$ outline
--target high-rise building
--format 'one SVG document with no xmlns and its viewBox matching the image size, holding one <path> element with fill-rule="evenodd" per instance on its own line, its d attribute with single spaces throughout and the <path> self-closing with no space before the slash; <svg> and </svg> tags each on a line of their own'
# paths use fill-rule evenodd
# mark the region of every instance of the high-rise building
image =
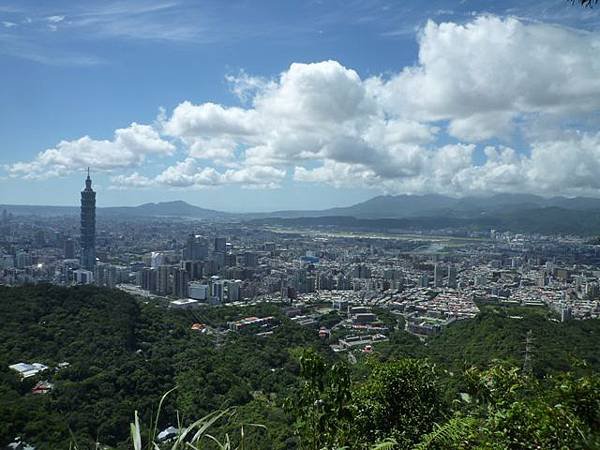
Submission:
<svg viewBox="0 0 600 450">
<path fill-rule="evenodd" d="M 203 269 L 204 263 L 201 261 L 191 261 L 185 260 L 181 262 L 181 268 L 187 271 L 191 280 L 198 280 L 202 278 L 203 274 Z"/>
<path fill-rule="evenodd" d="M 244 252 L 244 265 L 247 267 L 251 267 L 253 268 L 258 266 L 258 257 L 257 253 L 249 251 Z"/>
<path fill-rule="evenodd" d="M 225 254 L 225 266 L 228 267 L 233 267 L 237 265 L 237 255 L 231 252 Z"/>
<path fill-rule="evenodd" d="M 217 270 L 221 270 L 225 265 L 225 255 L 227 255 L 223 252 L 216 252 L 216 251 L 212 253 L 211 259 L 216 263 L 217 269 Z"/>
<path fill-rule="evenodd" d="M 564 322 L 572 319 L 572 310 L 571 306 L 567 305 L 561 305 L 560 313 L 561 317 L 561 322 Z"/>
<path fill-rule="evenodd" d="M 106 271 L 107 265 L 105 264 L 99 264 L 95 266 L 94 270 L 94 274 L 93 278 L 96 285 L 100 286 L 104 286 L 106 283 L 107 272 Z"/>
<path fill-rule="evenodd" d="M 116 266 L 110 264 L 100 263 L 96 265 L 94 272 L 94 283 L 99 286 L 104 286 L 114 288 L 117 283 L 121 281 L 121 275 L 120 271 L 118 271 Z"/>
<path fill-rule="evenodd" d="M 73 270 L 73 275 L 74 281 L 78 284 L 90 284 L 94 281 L 93 274 L 92 272 L 87 270 L 82 269 L 78 269 L 74 271 Z"/>
<path fill-rule="evenodd" d="M 310 272 L 305 269 L 301 269 L 296 272 L 295 281 L 295 286 L 296 290 L 300 293 L 310 293 L 315 291 L 317 286 L 317 277 Z"/>
<path fill-rule="evenodd" d="M 181 268 L 177 268 L 174 270 L 173 285 L 173 293 L 176 297 L 181 298 L 185 298 L 188 296 L 188 292 L 189 274 L 185 269 Z"/>
<path fill-rule="evenodd" d="M 37 229 L 34 235 L 34 241 L 36 246 L 39 247 L 44 247 L 46 244 L 46 237 L 43 229 Z"/>
<path fill-rule="evenodd" d="M 455 266 L 449 266 L 448 269 L 447 286 L 451 288 L 456 288 L 457 284 L 457 270 Z"/>
<path fill-rule="evenodd" d="M 402 279 L 402 274 L 400 270 L 396 269 L 385 269 L 383 275 L 384 279 L 398 281 Z"/>
<path fill-rule="evenodd" d="M 442 273 L 442 268 L 437 262 L 434 266 L 434 287 L 441 287 L 442 285 L 442 279 L 443 277 Z"/>
<path fill-rule="evenodd" d="M 538 286 L 543 287 L 547 285 L 548 285 L 548 279 L 547 275 L 545 271 L 541 271 L 538 276 Z"/>
<path fill-rule="evenodd" d="M 351 278 L 341 273 L 339 273 L 335 281 L 335 286 L 337 290 L 351 290 L 352 288 Z"/>
<path fill-rule="evenodd" d="M 183 250 L 183 259 L 193 261 L 205 260 L 208 255 L 208 247 L 205 240 L 200 236 L 190 234 L 187 239 Z"/>
<path fill-rule="evenodd" d="M 158 268 L 158 272 L 157 289 L 159 295 L 168 295 L 172 293 L 172 282 L 171 277 L 172 267 L 163 265 Z"/>
<path fill-rule="evenodd" d="M 190 282 L 188 285 L 188 294 L 190 298 L 198 300 L 207 300 L 209 295 L 209 286 L 205 284 L 198 282 Z"/>
<path fill-rule="evenodd" d="M 214 301 L 218 303 L 222 303 L 224 299 L 225 289 L 225 280 L 221 280 L 217 277 L 212 277 L 211 282 L 211 296 Z"/>
<path fill-rule="evenodd" d="M 229 302 L 232 302 L 241 300 L 241 280 L 230 280 L 227 285 L 227 297 Z"/>
<path fill-rule="evenodd" d="M 88 167 L 88 174 L 85 183 L 85 188 L 81 193 L 81 225 L 80 229 L 81 233 L 81 268 L 92 271 L 96 263 L 95 240 L 95 222 L 96 194 L 92 188 L 92 181 L 90 177 Z"/>
<path fill-rule="evenodd" d="M 598 283 L 596 282 L 587 282 L 585 286 L 585 294 L 588 299 L 596 299 L 600 294 L 600 288 Z"/>
<path fill-rule="evenodd" d="M 369 267 L 363 264 L 359 264 L 353 268 L 352 275 L 354 278 L 367 279 L 371 277 L 371 272 Z"/>
<path fill-rule="evenodd" d="M 16 267 L 20 269 L 30 266 L 33 264 L 33 260 L 30 254 L 24 251 L 21 251 L 17 252 L 15 257 Z"/>
<path fill-rule="evenodd" d="M 75 256 L 75 243 L 73 239 L 67 238 L 64 242 L 64 258 L 67 259 L 73 259 Z"/>
<path fill-rule="evenodd" d="M 214 242 L 214 251 L 216 252 L 220 252 L 225 253 L 227 248 L 227 242 L 225 237 L 215 237 Z"/>
<path fill-rule="evenodd" d="M 331 275 L 331 274 L 324 272 L 326 273 L 320 273 L 317 279 L 317 290 L 333 290 L 334 288 L 334 279 Z"/>
<path fill-rule="evenodd" d="M 158 272 L 156 269 L 148 268 L 144 268 L 141 273 L 141 285 L 142 289 L 147 290 L 153 293 L 157 292 L 158 288 Z"/>
</svg>

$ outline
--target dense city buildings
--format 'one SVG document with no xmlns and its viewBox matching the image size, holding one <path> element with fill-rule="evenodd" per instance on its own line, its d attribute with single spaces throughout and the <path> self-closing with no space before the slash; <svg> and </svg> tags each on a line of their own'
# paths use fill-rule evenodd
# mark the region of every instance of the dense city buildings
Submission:
<svg viewBox="0 0 600 450">
<path fill-rule="evenodd" d="M 505 231 L 467 231 L 460 236 L 443 232 L 412 234 L 399 231 L 386 233 L 348 232 L 342 229 L 296 228 L 275 227 L 250 221 L 197 220 L 173 217 L 136 217 L 100 214 L 96 229 L 95 194 L 89 173 L 81 196 L 81 215 L 79 225 L 74 216 L 40 217 L 2 213 L 2 235 L 0 259 L 0 283 L 12 285 L 47 282 L 63 285 L 90 284 L 122 289 L 144 298 L 166 303 L 172 308 L 184 309 L 220 305 L 251 305 L 262 302 L 275 303 L 289 309 L 289 318 L 310 328 L 324 315 L 336 312 L 340 318 L 335 328 L 346 337 L 335 350 L 341 351 L 367 339 L 370 345 L 390 331 L 389 325 L 382 322 L 379 312 L 383 310 L 402 320 L 405 330 L 421 337 L 439 334 L 450 323 L 476 316 L 483 305 L 545 307 L 557 321 L 600 317 L 600 246 L 576 236 L 521 234 Z M 80 247 L 73 238 L 78 224 L 81 232 Z"/>
<path fill-rule="evenodd" d="M 482 234 L 465 237 L 390 234 L 386 236 L 363 234 L 349 235 L 333 231 L 276 229 L 249 222 L 202 222 L 173 218 L 134 218 L 99 215 L 94 247 L 94 193 L 89 179 L 82 196 L 81 248 L 77 249 L 71 237 L 77 227 L 74 217 L 46 217 L 14 216 L 5 219 L 2 246 L 0 280 L 7 284 L 50 282 L 58 284 L 89 283 L 111 287 L 129 286 L 143 295 L 168 299 L 191 298 L 212 305 L 240 302 L 266 301 L 320 303 L 341 299 L 353 305 L 380 305 L 405 316 L 409 323 L 426 316 L 444 321 L 473 316 L 481 302 L 495 302 L 499 304 L 547 305 L 565 320 L 598 316 L 600 249 L 581 238 L 554 236 L 525 235 L 496 231 L 493 238 Z"/>
</svg>

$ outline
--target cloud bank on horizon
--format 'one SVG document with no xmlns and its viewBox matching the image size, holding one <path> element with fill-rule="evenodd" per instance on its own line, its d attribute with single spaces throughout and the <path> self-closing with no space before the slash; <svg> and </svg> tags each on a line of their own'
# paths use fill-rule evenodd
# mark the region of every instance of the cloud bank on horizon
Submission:
<svg viewBox="0 0 600 450">
<path fill-rule="evenodd" d="M 526 192 L 542 194 L 600 195 L 600 132 L 597 125 L 600 111 L 600 34 L 510 17 L 482 15 L 463 23 L 429 21 L 418 33 L 418 62 L 394 74 L 364 77 L 335 60 L 293 64 L 273 79 L 241 73 L 226 78 L 240 102 L 236 106 L 185 101 L 170 111 L 162 111 L 154 124 L 132 124 L 115 131 L 112 139 L 98 139 L 87 136 L 60 143 L 39 153 L 33 160 L 15 162 L 4 167 L 10 177 L 35 178 L 63 176 L 88 166 L 110 173 L 113 188 L 126 189 L 158 187 L 191 188 L 231 185 L 260 189 L 277 189 L 288 177 L 297 183 L 323 183 L 339 187 L 347 186 L 373 188 L 388 193 L 436 193 L 459 195 L 505 192 Z M 170 156 L 179 160 L 165 169 L 152 173 L 155 164 Z"/>
</svg>

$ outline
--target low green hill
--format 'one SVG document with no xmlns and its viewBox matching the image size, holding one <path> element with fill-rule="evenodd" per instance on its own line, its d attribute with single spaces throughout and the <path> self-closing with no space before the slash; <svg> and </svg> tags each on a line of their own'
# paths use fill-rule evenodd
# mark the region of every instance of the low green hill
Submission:
<svg viewBox="0 0 600 450">
<path fill-rule="evenodd" d="M 451 325 L 440 335 L 427 342 L 427 354 L 434 360 L 456 369 L 469 365 L 485 366 L 495 359 L 508 361 L 518 366 L 523 364 L 527 335 L 530 340 L 529 350 L 532 370 L 539 376 L 558 371 L 570 370 L 584 361 L 600 371 L 600 320 L 575 320 L 562 323 L 551 320 L 535 312 L 519 311 L 504 311 L 500 312 L 486 311 L 471 320 L 460 321 Z"/>
<path fill-rule="evenodd" d="M 283 407 L 302 390 L 299 356 L 309 347 L 330 365 L 341 360 L 329 350 L 328 342 L 319 340 L 314 330 L 297 325 L 286 318 L 277 306 L 203 308 L 193 311 L 172 311 L 159 304 L 145 304 L 120 291 L 91 287 L 65 288 L 47 285 L 0 289 L 0 448 L 19 435 L 41 450 L 63 448 L 76 441 L 80 449 L 94 448 L 96 441 L 117 448 L 130 448 L 129 425 L 135 410 L 140 411 L 142 423 L 148 423 L 162 395 L 177 384 L 178 388 L 163 404 L 159 428 L 177 424 L 177 417 L 186 422 L 223 408 L 237 406 L 236 422 L 220 425 L 216 433 L 234 429 L 244 423 L 262 423 L 268 431 L 246 429 L 247 448 L 269 449 L 302 447 L 302 421 L 295 421 L 298 409 Z M 529 332 L 532 375 L 539 379 L 571 370 L 584 375 L 600 371 L 600 322 L 591 320 L 559 323 L 548 318 L 545 310 L 509 310 L 486 308 L 477 318 L 453 323 L 441 335 L 423 342 L 404 331 L 393 331 L 389 342 L 376 345 L 375 359 L 386 361 L 408 357 L 426 359 L 438 366 L 439 383 L 436 387 L 444 396 L 442 403 L 449 406 L 466 384 L 465 369 L 473 365 L 483 370 L 494 365 L 493 360 L 500 359 L 517 368 L 523 365 L 525 338 Z M 227 332 L 227 322 L 248 316 L 274 316 L 280 325 L 268 336 Z M 359 356 L 346 383 L 355 404 L 366 391 L 360 387 L 373 377 L 373 359 Z M 49 371 L 23 381 L 7 366 L 18 362 L 38 362 L 51 366 Z M 48 380 L 55 385 L 50 395 L 31 395 L 31 388 L 38 380 Z M 193 322 L 205 323 L 213 333 L 204 334 L 190 329 Z M 369 429 L 370 436 L 385 437 L 385 430 Z M 55 369 L 61 362 L 69 362 L 68 368 Z M 434 430 L 429 424 L 420 430 Z M 418 435 L 412 434 L 409 441 L 414 442 Z M 434 416 L 446 420 L 445 414 Z M 413 362 L 400 367 L 413 367 Z"/>
<path fill-rule="evenodd" d="M 182 418 L 195 418 L 219 408 L 239 405 L 250 417 L 269 417 L 272 438 L 260 438 L 261 448 L 283 448 L 290 433 L 290 420 L 279 407 L 291 386 L 297 382 L 298 364 L 295 357 L 295 349 L 307 346 L 325 346 L 313 331 L 290 322 L 273 306 L 263 306 L 244 308 L 206 308 L 193 312 L 173 311 L 156 304 L 141 304 L 131 296 L 120 291 L 93 287 L 65 288 L 47 285 L 0 288 L 0 448 L 18 435 L 34 443 L 38 449 L 68 448 L 75 439 L 81 449 L 93 448 L 96 441 L 120 448 L 128 448 L 129 424 L 134 410 L 143 411 L 142 420 L 148 421 L 162 394 L 177 385 L 181 387 L 164 404 L 160 426 L 176 425 L 178 410 Z M 263 337 L 247 334 L 221 333 L 219 337 L 191 330 L 191 324 L 200 321 L 214 328 L 226 329 L 226 321 L 254 315 L 263 316 L 276 315 L 281 324 L 270 336 Z M 21 382 L 16 373 L 7 366 L 19 362 L 38 362 L 50 366 L 51 370 Z M 56 386 L 48 395 L 31 395 L 30 390 L 36 381 L 48 379 Z M 69 362 L 69 367 L 57 371 L 53 370 L 60 362 Z"/>
</svg>

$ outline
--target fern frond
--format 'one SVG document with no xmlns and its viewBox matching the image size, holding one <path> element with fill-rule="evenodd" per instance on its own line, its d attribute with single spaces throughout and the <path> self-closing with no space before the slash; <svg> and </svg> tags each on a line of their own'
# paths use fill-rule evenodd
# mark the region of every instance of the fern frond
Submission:
<svg viewBox="0 0 600 450">
<path fill-rule="evenodd" d="M 443 425 L 436 424 L 433 431 L 427 434 L 424 438 L 413 450 L 428 450 L 438 448 L 458 448 L 461 442 L 463 442 L 468 438 L 472 431 L 477 425 L 477 419 L 470 417 L 454 418 Z"/>
<path fill-rule="evenodd" d="M 371 450 L 390 450 L 392 449 L 398 444 L 396 440 L 392 438 L 388 438 L 375 444 L 369 449 Z"/>
</svg>

